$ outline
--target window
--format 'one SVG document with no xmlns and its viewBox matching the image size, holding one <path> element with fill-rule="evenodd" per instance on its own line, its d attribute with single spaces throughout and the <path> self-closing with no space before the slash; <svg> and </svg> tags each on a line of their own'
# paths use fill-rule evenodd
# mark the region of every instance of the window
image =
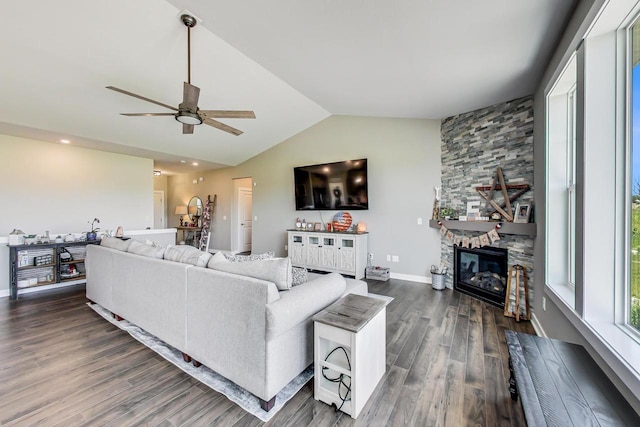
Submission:
<svg viewBox="0 0 640 427">
<path fill-rule="evenodd" d="M 631 44 L 631 68 L 630 72 L 631 78 L 631 110 L 630 119 L 631 123 L 630 142 L 630 166 L 631 170 L 629 174 L 631 182 L 628 184 L 631 201 L 628 214 L 630 226 L 630 233 L 629 240 L 630 244 L 629 257 L 630 269 L 628 290 L 626 294 L 626 305 L 628 309 L 627 322 L 634 328 L 640 331 L 640 23 L 636 23 L 631 28 L 630 34 Z"/>
<path fill-rule="evenodd" d="M 575 305 L 576 205 L 576 112 L 577 59 L 574 55 L 556 81 L 547 98 L 547 137 L 548 141 L 546 154 L 547 166 L 546 222 L 547 226 L 546 243 L 546 258 L 545 262 L 547 283 L 568 305 L 575 309 Z"/>
</svg>

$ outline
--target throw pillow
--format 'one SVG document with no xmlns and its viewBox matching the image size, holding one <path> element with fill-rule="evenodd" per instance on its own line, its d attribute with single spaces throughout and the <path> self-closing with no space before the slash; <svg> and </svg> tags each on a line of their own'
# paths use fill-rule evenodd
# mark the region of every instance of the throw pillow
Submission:
<svg viewBox="0 0 640 427">
<path fill-rule="evenodd" d="M 222 252 L 216 252 L 210 259 L 207 265 L 208 268 L 215 268 L 215 264 L 220 263 L 230 263 L 230 261 L 226 258 Z"/>
<path fill-rule="evenodd" d="M 270 251 L 262 254 L 239 255 L 233 254 L 224 254 L 227 260 L 234 262 L 241 262 L 261 260 L 268 259 L 272 259 L 276 256 L 274 251 Z"/>
<path fill-rule="evenodd" d="M 241 262 L 220 262 L 210 263 L 209 267 L 217 270 L 246 276 L 273 282 L 279 290 L 287 290 L 291 288 L 292 279 L 291 274 L 291 263 L 289 258 L 275 258 L 271 259 Z"/>
<path fill-rule="evenodd" d="M 163 247 L 150 246 L 135 240 L 132 240 L 127 252 L 158 259 L 163 259 L 165 250 L 165 248 Z"/>
<path fill-rule="evenodd" d="M 307 269 L 306 268 L 298 267 L 292 267 L 292 287 L 295 286 L 302 284 L 308 281 Z"/>
<path fill-rule="evenodd" d="M 146 238 L 144 244 L 149 246 L 156 247 L 161 247 L 163 246 L 158 243 L 154 242 Z"/>
<path fill-rule="evenodd" d="M 164 255 L 164 259 L 172 261 L 190 264 L 201 267 L 205 267 L 212 256 L 210 253 L 201 251 L 199 249 L 192 246 L 184 245 L 171 245 L 166 248 Z"/>
<path fill-rule="evenodd" d="M 122 251 L 127 251 L 132 241 L 132 239 L 127 240 L 123 240 L 115 237 L 103 236 L 99 245 Z"/>
</svg>

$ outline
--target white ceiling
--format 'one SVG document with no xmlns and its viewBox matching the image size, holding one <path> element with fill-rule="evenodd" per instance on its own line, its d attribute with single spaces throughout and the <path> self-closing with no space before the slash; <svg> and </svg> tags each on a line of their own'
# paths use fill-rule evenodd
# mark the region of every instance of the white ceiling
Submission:
<svg viewBox="0 0 640 427">
<path fill-rule="evenodd" d="M 155 158 L 156 166 L 169 173 L 193 169 L 192 160 L 199 163 L 198 169 L 235 165 L 287 139 L 332 114 L 420 118 L 442 118 L 533 93 L 575 0 L 514 1 L 510 0 L 425 0 L 421 1 L 345 0 L 302 1 L 146 0 L 72 1 L 23 0 L 3 3 L 0 24 L 0 133 L 54 142 L 65 137 L 77 146 Z M 248 109 L 256 111 L 256 120 L 228 119 L 220 120 L 245 132 L 237 137 L 208 126 L 197 126 L 193 135 L 181 135 L 181 125 L 171 117 L 123 117 L 119 112 L 169 112 L 161 107 L 104 89 L 110 84 L 176 107 L 182 96 L 182 83 L 186 78 L 186 29 L 178 18 L 184 8 L 203 20 L 192 32 L 192 83 L 201 88 L 199 106 L 203 109 Z"/>
</svg>

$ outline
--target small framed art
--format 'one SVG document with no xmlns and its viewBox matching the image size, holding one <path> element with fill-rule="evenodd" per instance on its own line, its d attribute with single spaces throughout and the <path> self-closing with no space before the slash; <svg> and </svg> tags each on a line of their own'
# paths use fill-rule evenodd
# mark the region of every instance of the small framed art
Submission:
<svg viewBox="0 0 640 427">
<path fill-rule="evenodd" d="M 517 203 L 515 212 L 514 223 L 529 223 L 531 212 L 531 203 Z"/>
</svg>

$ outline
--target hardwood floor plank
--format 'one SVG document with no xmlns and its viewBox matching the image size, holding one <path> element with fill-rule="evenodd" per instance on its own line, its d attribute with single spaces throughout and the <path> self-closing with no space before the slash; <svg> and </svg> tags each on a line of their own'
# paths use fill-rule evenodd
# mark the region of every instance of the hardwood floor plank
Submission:
<svg viewBox="0 0 640 427">
<path fill-rule="evenodd" d="M 354 425 L 361 425 L 365 426 L 380 423 L 380 425 L 385 425 L 395 407 L 396 403 L 401 391 L 402 386 L 407 376 L 407 370 L 397 366 L 393 366 L 385 375 L 360 413 Z"/>
<path fill-rule="evenodd" d="M 465 367 L 463 363 L 453 360 L 449 360 L 447 369 L 446 384 L 444 392 L 444 407 L 440 414 L 438 421 L 438 425 L 456 427 L 463 425 L 464 421 L 464 394 L 459 391 L 464 387 L 465 377 Z"/>
<path fill-rule="evenodd" d="M 482 390 L 465 385 L 464 390 L 464 404 L 465 412 L 464 417 L 466 426 L 483 426 L 487 425 L 485 415 L 485 392 Z"/>
<path fill-rule="evenodd" d="M 478 300 L 473 300 L 470 305 L 470 311 L 468 327 L 468 335 L 467 354 L 465 376 L 465 384 L 472 387 L 482 389 L 484 382 L 484 360 L 483 331 L 482 303 Z"/>
<path fill-rule="evenodd" d="M 468 342 L 469 324 L 469 319 L 467 315 L 463 315 L 459 309 L 456 321 L 451 348 L 451 359 L 461 362 L 466 363 Z"/>
<path fill-rule="evenodd" d="M 482 324 L 483 348 L 485 356 L 500 357 L 500 353 L 498 341 L 497 327 L 496 327 L 494 314 L 498 309 L 487 304 L 482 304 Z"/>
<path fill-rule="evenodd" d="M 485 413 L 487 425 L 506 427 L 512 426 L 511 421 L 512 417 L 511 410 L 512 403 L 508 389 L 508 379 L 505 379 L 501 364 L 501 360 L 486 353 L 484 357 L 485 373 L 484 383 L 485 401 Z"/>
<path fill-rule="evenodd" d="M 441 325 L 440 331 L 441 335 L 440 344 L 450 346 L 452 345 L 455 329 L 458 312 L 458 307 L 456 306 L 449 305 Z"/>
</svg>

